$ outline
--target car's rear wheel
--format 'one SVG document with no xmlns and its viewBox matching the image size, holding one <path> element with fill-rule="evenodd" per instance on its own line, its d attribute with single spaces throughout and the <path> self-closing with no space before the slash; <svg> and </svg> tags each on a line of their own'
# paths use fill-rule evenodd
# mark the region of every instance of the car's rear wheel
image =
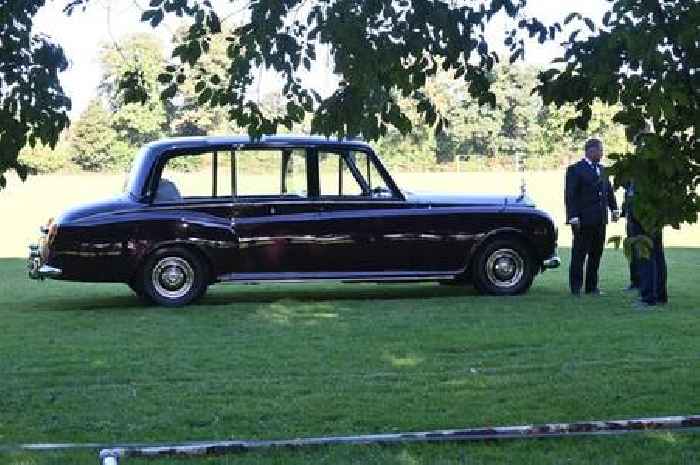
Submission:
<svg viewBox="0 0 700 465">
<path fill-rule="evenodd" d="M 527 247 L 520 240 L 508 238 L 494 240 L 486 244 L 477 255 L 474 262 L 473 271 L 474 286 L 482 293 L 494 295 L 516 295 L 526 292 L 531 286 L 534 276 L 534 261 Z"/>
<path fill-rule="evenodd" d="M 144 294 L 156 304 L 172 307 L 183 306 L 188 304 L 199 298 L 205 293 L 208 283 L 207 269 L 205 264 L 198 254 L 184 248 L 177 247 L 157 250 L 146 261 L 142 270 L 142 279 Z"/>
</svg>

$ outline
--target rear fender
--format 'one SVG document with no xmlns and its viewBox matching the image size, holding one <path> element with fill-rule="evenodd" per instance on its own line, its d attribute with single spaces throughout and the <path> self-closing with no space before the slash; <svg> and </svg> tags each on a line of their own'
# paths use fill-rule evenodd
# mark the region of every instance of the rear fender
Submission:
<svg viewBox="0 0 700 465">
<path fill-rule="evenodd" d="M 134 257 L 135 262 L 134 271 L 140 269 L 146 258 L 156 251 L 166 247 L 185 247 L 201 255 L 206 261 L 212 276 L 216 276 L 227 271 L 238 251 L 238 237 L 235 233 L 228 218 L 224 218 L 198 214 L 193 216 L 181 217 L 160 222 L 157 231 L 150 231 L 142 242 L 144 246 L 139 247 Z"/>
</svg>

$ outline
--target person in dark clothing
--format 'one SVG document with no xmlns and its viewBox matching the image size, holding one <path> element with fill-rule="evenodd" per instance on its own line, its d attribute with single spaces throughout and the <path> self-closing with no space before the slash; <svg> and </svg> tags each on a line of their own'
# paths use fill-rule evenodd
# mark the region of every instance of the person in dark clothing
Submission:
<svg viewBox="0 0 700 465">
<path fill-rule="evenodd" d="M 632 199 L 634 195 L 634 183 L 628 182 L 624 185 L 625 195 L 621 210 L 621 216 L 626 218 L 626 232 L 627 238 L 631 238 L 641 234 L 641 227 L 632 214 Z M 626 290 L 638 290 L 640 286 L 639 259 L 639 254 L 634 247 L 629 262 L 630 283 Z"/>
<path fill-rule="evenodd" d="M 662 231 L 659 232 L 645 235 L 652 240 L 652 247 L 648 258 L 640 257 L 639 261 L 640 283 L 640 305 L 643 307 L 654 306 L 658 304 L 664 305 L 668 302 L 667 287 L 667 269 L 663 247 Z"/>
<path fill-rule="evenodd" d="M 634 190 L 629 200 L 628 213 L 628 223 L 631 218 L 633 237 L 642 235 L 648 237 L 651 241 L 651 249 L 648 257 L 644 257 L 636 248 L 633 248 L 633 254 L 636 254 L 637 262 L 637 269 L 639 278 L 640 304 L 641 308 L 652 306 L 659 304 L 663 305 L 667 303 L 668 299 L 667 290 L 667 268 L 663 246 L 663 239 L 662 230 L 653 232 L 645 231 L 641 224 L 634 215 L 634 210 L 632 207 L 631 200 L 634 194 Z"/>
<path fill-rule="evenodd" d="M 600 160 L 603 154 L 603 143 L 598 139 L 589 139 L 585 144 L 585 155 L 583 159 L 567 168 L 565 190 L 565 200 L 567 223 L 571 225 L 573 234 L 572 254 L 569 275 L 570 290 L 574 296 L 580 295 L 584 279 L 584 263 L 586 264 L 585 283 L 585 293 L 595 295 L 600 294 L 598 283 L 598 270 L 605 242 L 606 226 L 608 222 L 608 209 L 612 210 L 613 223 L 617 221 L 619 214 L 613 190 Z"/>
</svg>

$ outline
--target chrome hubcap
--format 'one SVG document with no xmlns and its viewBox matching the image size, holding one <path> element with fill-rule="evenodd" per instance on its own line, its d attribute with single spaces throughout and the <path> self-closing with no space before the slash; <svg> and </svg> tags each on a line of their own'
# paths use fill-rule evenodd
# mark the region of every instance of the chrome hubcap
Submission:
<svg viewBox="0 0 700 465">
<path fill-rule="evenodd" d="M 518 252 L 512 249 L 498 249 L 491 254 L 488 259 L 486 265 L 486 271 L 489 281 L 496 286 L 502 288 L 508 288 L 514 286 L 521 280 L 524 274 L 524 260 Z"/>
<path fill-rule="evenodd" d="M 159 294 L 170 299 L 175 299 L 183 297 L 191 290 L 194 283 L 194 272 L 191 266 L 185 259 L 178 257 L 165 257 L 159 261 L 153 269 L 152 278 L 152 282 L 155 289 Z"/>
</svg>

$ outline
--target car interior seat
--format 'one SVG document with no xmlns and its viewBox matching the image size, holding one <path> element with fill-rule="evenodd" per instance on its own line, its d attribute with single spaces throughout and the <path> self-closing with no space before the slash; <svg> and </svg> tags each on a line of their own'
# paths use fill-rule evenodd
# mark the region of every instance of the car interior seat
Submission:
<svg viewBox="0 0 700 465">
<path fill-rule="evenodd" d="M 180 201 L 182 198 L 180 193 L 176 185 L 171 181 L 164 178 L 160 180 L 156 193 L 155 200 L 161 202 L 173 202 Z"/>
</svg>

